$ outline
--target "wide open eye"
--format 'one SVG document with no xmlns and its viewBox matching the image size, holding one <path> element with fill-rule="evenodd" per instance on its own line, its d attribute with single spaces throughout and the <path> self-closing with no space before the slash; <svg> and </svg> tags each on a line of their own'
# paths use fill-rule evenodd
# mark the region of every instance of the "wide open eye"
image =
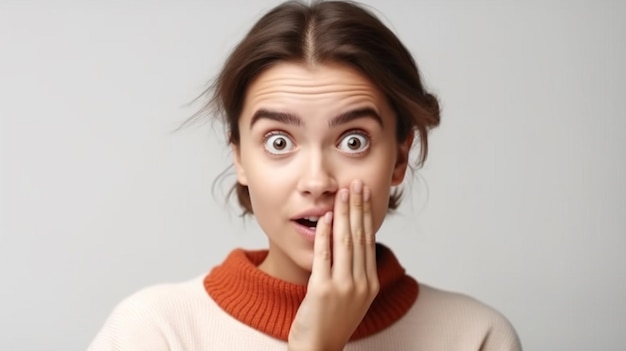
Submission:
<svg viewBox="0 0 626 351">
<path fill-rule="evenodd" d="M 264 142 L 264 146 L 267 151 L 272 154 L 277 155 L 281 155 L 292 151 L 295 146 L 291 139 L 285 134 L 280 132 L 275 132 L 265 137 Z"/>
<path fill-rule="evenodd" d="M 356 131 L 352 131 L 344 135 L 338 144 L 338 148 L 343 151 L 348 153 L 357 154 L 361 153 L 365 151 L 369 148 L 370 142 L 368 136 L 361 132 Z"/>
</svg>

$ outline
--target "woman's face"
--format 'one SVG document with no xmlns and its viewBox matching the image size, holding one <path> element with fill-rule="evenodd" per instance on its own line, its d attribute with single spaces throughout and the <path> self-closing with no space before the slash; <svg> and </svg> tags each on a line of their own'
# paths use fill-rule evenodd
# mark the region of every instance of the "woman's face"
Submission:
<svg viewBox="0 0 626 351">
<path fill-rule="evenodd" d="M 404 178 L 412 137 L 401 143 L 395 139 L 396 117 L 382 93 L 366 77 L 350 67 L 342 65 L 310 65 L 282 62 L 265 71 L 252 82 L 247 91 L 242 113 L 239 120 L 240 142 L 238 146 L 233 145 L 238 182 L 248 186 L 253 212 L 269 240 L 269 254 L 259 268 L 273 276 L 296 283 L 305 284 L 311 271 L 313 239 L 302 227 L 302 217 L 315 217 L 333 209 L 335 195 L 339 188 L 347 188 L 353 180 L 359 179 L 370 188 L 375 231 L 379 229 L 387 212 L 391 186 L 400 184 Z"/>
</svg>

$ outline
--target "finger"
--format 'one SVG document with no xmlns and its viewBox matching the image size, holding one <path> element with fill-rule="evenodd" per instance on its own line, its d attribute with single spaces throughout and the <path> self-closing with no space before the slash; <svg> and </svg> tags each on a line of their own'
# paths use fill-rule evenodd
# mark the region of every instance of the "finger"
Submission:
<svg viewBox="0 0 626 351">
<path fill-rule="evenodd" d="M 352 237 L 353 247 L 352 273 L 355 280 L 367 279 L 366 272 L 365 243 L 365 236 L 363 224 L 363 184 L 360 180 L 356 180 L 351 184 L 350 205 L 349 215 L 350 217 L 350 229 Z"/>
<path fill-rule="evenodd" d="M 331 264 L 330 233 L 333 213 L 329 211 L 323 217 L 318 220 L 314 241 L 312 270 L 310 281 L 322 281 L 330 278 Z"/>
<path fill-rule="evenodd" d="M 371 202 L 371 191 L 366 185 L 363 190 L 363 218 L 364 238 L 366 269 L 368 280 L 377 282 L 378 279 L 377 274 L 376 249 L 375 233 L 373 226 L 373 220 Z"/>
<path fill-rule="evenodd" d="M 349 214 L 349 190 L 344 188 L 339 190 L 335 203 L 333 226 L 333 259 L 332 276 L 340 281 L 352 280 L 352 239 L 350 231 Z"/>
</svg>

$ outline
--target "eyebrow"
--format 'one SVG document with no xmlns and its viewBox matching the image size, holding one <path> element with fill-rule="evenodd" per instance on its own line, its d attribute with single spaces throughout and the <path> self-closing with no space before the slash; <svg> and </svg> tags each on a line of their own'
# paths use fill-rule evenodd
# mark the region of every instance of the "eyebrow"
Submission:
<svg viewBox="0 0 626 351">
<path fill-rule="evenodd" d="M 383 122 L 381 117 L 377 111 L 369 107 L 362 108 L 353 110 L 342 113 L 334 117 L 329 121 L 328 126 L 333 127 L 350 122 L 357 119 L 364 118 L 370 118 L 377 122 L 383 128 Z M 280 112 L 263 109 L 259 109 L 254 114 L 250 123 L 250 130 L 256 122 L 263 119 L 267 119 L 294 126 L 304 126 L 304 122 L 298 115 L 284 112 Z"/>
</svg>

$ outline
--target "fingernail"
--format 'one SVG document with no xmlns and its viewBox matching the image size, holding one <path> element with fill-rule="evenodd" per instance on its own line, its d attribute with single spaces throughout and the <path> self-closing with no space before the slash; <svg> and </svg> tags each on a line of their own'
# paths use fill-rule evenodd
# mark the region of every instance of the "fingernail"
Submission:
<svg viewBox="0 0 626 351">
<path fill-rule="evenodd" d="M 324 221 L 328 224 L 330 224 L 332 222 L 333 212 L 330 211 L 328 212 L 324 215 Z"/>
<path fill-rule="evenodd" d="M 363 183 L 359 180 L 354 180 L 352 184 L 352 188 L 353 192 L 358 193 L 356 194 L 361 193 L 363 187 Z"/>
<path fill-rule="evenodd" d="M 363 192 L 363 200 L 365 201 L 369 201 L 371 193 L 369 188 L 368 187 L 364 187 Z"/>
<path fill-rule="evenodd" d="M 346 189 L 341 189 L 340 192 L 339 196 L 341 201 L 346 202 L 347 202 L 348 198 L 348 190 Z"/>
</svg>

